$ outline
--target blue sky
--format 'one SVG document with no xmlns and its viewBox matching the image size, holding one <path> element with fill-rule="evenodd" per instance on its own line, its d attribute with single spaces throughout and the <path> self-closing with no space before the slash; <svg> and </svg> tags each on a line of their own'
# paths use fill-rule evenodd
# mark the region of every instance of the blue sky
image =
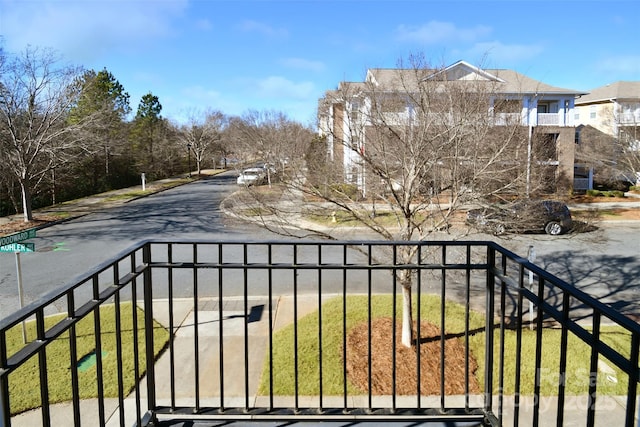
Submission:
<svg viewBox="0 0 640 427">
<path fill-rule="evenodd" d="M 476 65 L 481 63 L 490 68 L 510 68 L 551 85 L 585 91 L 619 80 L 640 80 L 640 31 L 638 21 L 640 4 L 637 0 L 615 1 L 549 1 L 487 1 L 317 0 L 295 1 L 251 0 L 0 0 L 0 42 L 6 52 L 20 52 L 28 45 L 54 48 L 70 63 L 98 71 L 105 68 L 115 76 L 131 96 L 131 106 L 135 112 L 142 96 L 149 91 L 160 98 L 163 116 L 180 123 L 190 115 L 212 108 L 229 115 L 241 115 L 249 110 L 280 111 L 306 124 L 313 124 L 318 98 L 344 80 L 361 81 L 368 67 L 394 67 L 410 54 L 422 53 L 435 65 L 447 65 L 462 59 Z"/>
</svg>

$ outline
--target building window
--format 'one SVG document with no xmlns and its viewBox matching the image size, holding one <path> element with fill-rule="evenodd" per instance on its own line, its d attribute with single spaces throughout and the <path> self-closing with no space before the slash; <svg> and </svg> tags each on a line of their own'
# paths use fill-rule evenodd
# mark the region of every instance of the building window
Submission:
<svg viewBox="0 0 640 427">
<path fill-rule="evenodd" d="M 596 108 L 598 108 L 594 105 L 593 104 L 590 108 L 590 119 L 595 119 L 596 117 Z"/>
<path fill-rule="evenodd" d="M 357 101 L 352 101 L 350 107 L 350 119 L 353 124 L 355 124 L 359 122 L 360 116 L 360 103 Z"/>
<path fill-rule="evenodd" d="M 579 112 L 577 110 L 574 114 L 574 120 L 579 120 L 580 116 Z"/>
<path fill-rule="evenodd" d="M 521 102 L 520 100 L 501 99 L 495 101 L 494 106 L 494 113 L 517 113 L 522 111 Z"/>
</svg>

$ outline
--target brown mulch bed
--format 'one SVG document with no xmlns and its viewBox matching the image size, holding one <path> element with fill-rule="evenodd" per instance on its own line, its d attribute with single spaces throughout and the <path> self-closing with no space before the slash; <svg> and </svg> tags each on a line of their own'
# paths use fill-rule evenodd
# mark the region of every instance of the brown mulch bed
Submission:
<svg viewBox="0 0 640 427">
<path fill-rule="evenodd" d="M 371 369 L 371 388 L 374 395 L 392 395 L 393 373 L 392 341 L 390 336 L 392 332 L 392 318 L 380 318 L 372 321 L 371 352 L 372 356 Z M 441 381 L 440 354 L 440 328 L 423 320 L 421 324 L 420 355 L 421 374 L 420 395 L 439 395 Z M 367 323 L 353 327 L 347 338 L 347 370 L 350 381 L 364 392 L 369 389 L 368 355 L 368 330 Z M 465 367 L 466 359 L 464 346 L 458 338 L 446 338 L 445 343 L 445 379 L 444 390 L 447 395 L 465 394 Z M 396 395 L 415 395 L 417 388 L 417 356 L 416 347 L 408 348 L 401 344 L 401 328 L 398 324 L 396 338 Z M 477 368 L 477 361 L 470 355 L 469 365 L 470 377 L 469 392 L 474 393 L 481 390 L 474 374 Z"/>
<path fill-rule="evenodd" d="M 569 199 L 569 203 L 594 203 L 617 202 L 635 202 L 640 201 L 640 199 L 635 198 L 631 197 L 600 197 L 584 195 L 574 195 Z"/>
</svg>

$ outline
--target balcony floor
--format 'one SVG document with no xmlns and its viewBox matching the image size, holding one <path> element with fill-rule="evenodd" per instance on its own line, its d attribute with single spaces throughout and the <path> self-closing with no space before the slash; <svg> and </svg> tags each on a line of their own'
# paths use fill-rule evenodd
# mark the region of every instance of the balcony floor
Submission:
<svg viewBox="0 0 640 427">
<path fill-rule="evenodd" d="M 400 422 L 372 421 L 303 421 L 299 422 L 291 421 L 283 421 L 279 422 L 269 421 L 236 421 L 232 422 L 224 421 L 212 421 L 172 420 L 166 420 L 156 425 L 159 427 L 213 427 L 217 426 L 234 427 L 278 427 L 282 426 L 295 427 L 345 427 L 349 426 L 366 427 L 373 427 L 378 426 L 383 422 L 385 426 L 394 427 L 415 427 L 419 426 L 440 427 L 483 427 L 485 424 L 473 421 L 452 421 L 412 422 L 414 421 Z"/>
</svg>

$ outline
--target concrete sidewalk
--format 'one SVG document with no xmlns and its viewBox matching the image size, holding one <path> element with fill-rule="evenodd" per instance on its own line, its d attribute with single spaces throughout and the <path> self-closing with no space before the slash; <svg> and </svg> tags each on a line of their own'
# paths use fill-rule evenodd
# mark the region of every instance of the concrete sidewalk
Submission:
<svg viewBox="0 0 640 427">
<path fill-rule="evenodd" d="M 195 312 L 193 299 L 178 299 L 173 302 L 174 335 L 175 401 L 176 406 L 195 407 L 195 378 L 196 368 L 200 378 L 199 390 L 200 406 L 218 407 L 220 403 L 220 370 L 219 313 L 217 299 L 203 298 L 198 301 L 198 323 L 199 367 L 195 366 L 193 354 L 195 346 Z M 245 354 L 244 341 L 245 322 L 243 297 L 225 298 L 222 312 L 223 324 L 225 407 L 244 407 L 248 399 L 249 405 L 254 406 L 258 397 L 258 390 L 267 349 L 269 328 L 268 297 L 249 297 L 248 307 L 264 306 L 264 310 L 259 319 L 250 319 L 247 325 L 249 344 L 248 358 L 249 374 L 249 395 L 245 394 L 244 358 L 236 356 Z M 157 405 L 171 406 L 171 394 L 170 351 L 165 351 L 155 363 L 155 385 Z M 277 330 L 293 322 L 293 296 L 280 296 L 273 299 L 273 329 Z M 73 410 L 71 402 L 51 406 L 51 425 L 58 426 L 73 425 Z M 98 399 L 81 400 L 81 425 L 96 425 L 99 418 Z M 12 426 L 29 427 L 41 424 L 42 414 L 38 408 L 12 418 Z M 166 328 L 170 328 L 168 300 L 157 299 L 153 304 L 153 314 L 155 319 Z M 104 399 L 107 426 L 120 426 L 119 408 L 117 399 Z M 317 296 L 298 296 L 298 318 L 317 310 Z M 125 399 L 124 406 L 127 427 L 136 423 L 136 398 L 134 393 Z M 140 382 L 140 395 L 143 406 L 147 401 L 146 376 Z M 142 414 L 147 410 L 143 407 Z"/>
<path fill-rule="evenodd" d="M 224 339 L 225 407 L 244 407 L 247 401 L 249 406 L 268 407 L 268 396 L 260 396 L 258 390 L 268 347 L 268 297 L 250 297 L 248 308 L 264 304 L 265 310 L 258 321 L 248 323 L 249 349 L 248 355 L 249 375 L 249 395 L 245 397 L 244 382 L 244 358 L 232 356 L 244 353 L 244 303 L 240 297 L 225 300 L 222 316 L 224 320 Z M 201 341 L 200 352 L 203 356 L 200 360 L 200 406 L 220 407 L 219 378 L 219 356 L 217 300 L 209 299 L 199 301 L 198 311 L 199 333 Z M 194 315 L 192 300 L 179 300 L 174 306 L 175 335 L 174 348 L 194 349 Z M 195 385 L 192 379 L 196 368 L 190 352 L 186 352 L 181 360 L 176 359 L 175 364 L 182 370 L 177 375 L 175 406 L 195 407 Z M 600 396 L 597 401 L 596 426 L 624 425 L 626 396 Z M 158 405 L 170 406 L 169 353 L 165 353 L 156 363 L 156 396 Z M 586 422 L 587 396 L 566 396 L 564 426 L 583 426 Z M 274 332 L 294 322 L 293 297 L 286 295 L 273 298 L 273 326 Z M 550 396 L 540 399 L 540 425 L 556 425 L 558 397 Z M 318 309 L 317 295 L 299 295 L 297 301 L 298 319 Z M 520 396 L 520 425 L 528 425 L 533 418 L 534 400 L 532 396 Z M 168 329 L 168 301 L 154 301 L 154 317 Z M 513 396 L 504 396 L 503 425 L 513 425 L 515 400 Z M 135 400 L 131 397 L 125 401 L 126 425 L 133 425 L 135 421 Z M 416 397 L 398 396 L 395 403 L 398 408 L 413 408 L 416 404 Z M 368 397 L 355 395 L 348 398 L 349 406 L 364 408 L 368 406 Z M 439 408 L 440 396 L 423 396 L 420 401 L 423 407 Z M 464 396 L 446 396 L 446 406 L 465 408 Z M 293 396 L 275 396 L 274 401 L 276 407 L 293 407 Z M 318 407 L 317 396 L 301 396 L 298 401 L 301 407 Z M 341 396 L 333 398 L 324 396 L 324 407 L 342 407 L 344 403 Z M 374 396 L 375 407 L 392 407 L 392 401 L 390 396 Z M 470 406 L 483 407 L 483 395 L 470 397 Z M 107 425 L 111 427 L 119 426 L 117 407 Z M 493 402 L 497 411 L 498 397 L 494 395 Z M 327 294 L 325 301 L 336 296 Z"/>
</svg>

